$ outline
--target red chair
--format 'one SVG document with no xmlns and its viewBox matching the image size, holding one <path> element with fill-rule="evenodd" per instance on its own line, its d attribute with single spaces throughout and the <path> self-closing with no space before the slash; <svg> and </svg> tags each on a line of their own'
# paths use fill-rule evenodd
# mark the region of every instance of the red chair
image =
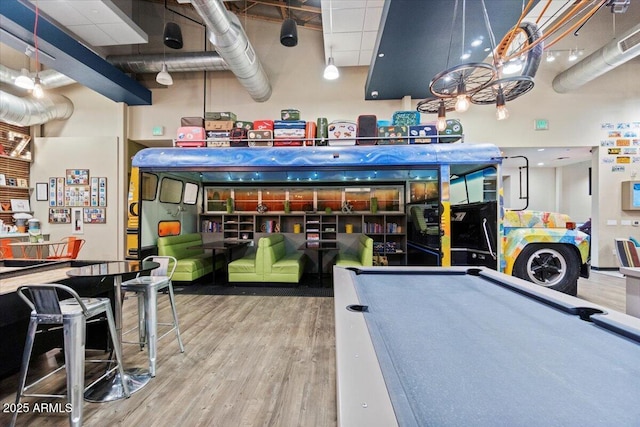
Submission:
<svg viewBox="0 0 640 427">
<path fill-rule="evenodd" d="M 66 245 L 62 246 L 60 250 L 57 250 L 54 254 L 47 257 L 47 259 L 76 259 L 79 253 L 80 249 L 84 246 L 85 240 L 72 237 L 66 237 L 67 241 Z M 66 251 L 64 250 L 66 246 Z"/>
<path fill-rule="evenodd" d="M 14 258 L 13 253 L 13 249 L 10 245 L 10 243 L 18 242 L 19 241 L 17 239 L 7 238 L 4 239 L 0 239 L 0 259 L 12 259 Z"/>
</svg>

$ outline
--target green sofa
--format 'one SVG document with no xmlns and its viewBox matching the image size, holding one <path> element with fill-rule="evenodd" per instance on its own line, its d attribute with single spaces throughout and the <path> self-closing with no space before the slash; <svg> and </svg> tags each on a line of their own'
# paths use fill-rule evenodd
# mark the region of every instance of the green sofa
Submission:
<svg viewBox="0 0 640 427">
<path fill-rule="evenodd" d="M 373 266 L 373 239 L 363 234 L 359 236 L 358 243 L 358 252 L 340 252 L 337 257 L 335 265 L 345 267 L 351 266 L 352 267 L 356 267 Z"/>
<path fill-rule="evenodd" d="M 202 236 L 198 233 L 192 233 L 174 236 L 159 237 L 157 241 L 158 251 L 158 255 L 165 256 L 174 256 L 177 260 L 177 265 L 172 280 L 175 281 L 193 281 L 213 271 L 213 262 L 211 253 L 196 247 L 202 245 Z M 223 268 L 225 261 L 224 256 L 218 255 L 216 257 L 215 270 Z"/>
<path fill-rule="evenodd" d="M 306 259 L 304 252 L 286 253 L 285 240 L 283 234 L 274 234 L 259 239 L 256 251 L 243 257 L 229 263 L 228 268 L 228 282 L 275 282 L 298 283 L 304 271 Z"/>
</svg>

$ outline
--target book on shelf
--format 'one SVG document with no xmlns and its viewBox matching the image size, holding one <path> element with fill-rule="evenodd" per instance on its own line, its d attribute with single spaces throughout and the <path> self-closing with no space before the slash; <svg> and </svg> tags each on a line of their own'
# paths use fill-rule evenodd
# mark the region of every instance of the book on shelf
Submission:
<svg viewBox="0 0 640 427">
<path fill-rule="evenodd" d="M 307 236 L 307 240 L 319 240 L 320 238 L 320 234 L 318 233 L 308 232 L 306 236 Z"/>
</svg>

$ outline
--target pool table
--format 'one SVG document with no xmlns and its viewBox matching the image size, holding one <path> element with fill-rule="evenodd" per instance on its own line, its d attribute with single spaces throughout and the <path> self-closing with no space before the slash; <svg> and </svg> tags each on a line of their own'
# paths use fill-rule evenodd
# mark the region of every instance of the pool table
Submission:
<svg viewBox="0 0 640 427">
<path fill-rule="evenodd" d="M 335 266 L 334 271 L 338 423 L 343 426 L 533 426 L 640 425 L 640 319 L 636 318 L 485 268 L 390 267 L 344 268 Z"/>
</svg>

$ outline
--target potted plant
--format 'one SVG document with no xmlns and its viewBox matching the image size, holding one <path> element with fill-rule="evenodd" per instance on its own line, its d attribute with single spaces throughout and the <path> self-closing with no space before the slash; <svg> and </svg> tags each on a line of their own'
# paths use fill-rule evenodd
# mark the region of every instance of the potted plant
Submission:
<svg viewBox="0 0 640 427">
<path fill-rule="evenodd" d="M 371 197 L 370 202 L 370 207 L 371 213 L 377 213 L 378 209 L 378 201 L 377 197 Z"/>
<path fill-rule="evenodd" d="M 289 200 L 285 200 L 284 203 L 284 212 L 287 214 L 291 213 L 290 212 L 290 204 Z"/>
<path fill-rule="evenodd" d="M 228 214 L 229 212 L 229 214 L 233 212 L 234 205 L 233 202 L 233 198 L 229 197 L 228 199 L 227 197 L 226 208 Z"/>
</svg>

